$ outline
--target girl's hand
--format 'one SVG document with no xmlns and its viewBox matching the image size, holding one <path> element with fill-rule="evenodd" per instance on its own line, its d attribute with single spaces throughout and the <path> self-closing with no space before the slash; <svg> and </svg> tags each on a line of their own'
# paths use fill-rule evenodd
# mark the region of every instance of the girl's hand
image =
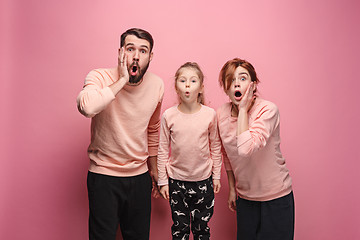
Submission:
<svg viewBox="0 0 360 240">
<path fill-rule="evenodd" d="M 235 190 L 231 191 L 233 190 L 229 190 L 228 202 L 228 206 L 231 211 L 234 212 L 236 211 L 236 195 Z"/>
<path fill-rule="evenodd" d="M 255 98 L 254 93 L 255 87 L 256 89 L 256 84 L 253 82 L 251 82 L 248 87 L 245 93 L 241 99 L 238 106 L 240 111 L 240 109 L 243 109 L 247 111 L 245 112 L 249 111 Z"/>
<path fill-rule="evenodd" d="M 129 80 L 129 75 L 127 67 L 127 58 L 126 56 L 124 47 L 123 46 L 120 50 L 120 53 L 118 59 L 118 67 L 119 79 L 124 78 L 126 81 L 127 83 Z"/>
<path fill-rule="evenodd" d="M 169 200 L 169 186 L 167 185 L 163 185 L 165 186 L 161 186 L 160 189 L 160 193 L 163 198 L 167 200 Z"/>
<path fill-rule="evenodd" d="M 214 179 L 213 182 L 214 193 L 218 193 L 219 192 L 221 187 L 220 180 L 216 179 Z"/>
</svg>

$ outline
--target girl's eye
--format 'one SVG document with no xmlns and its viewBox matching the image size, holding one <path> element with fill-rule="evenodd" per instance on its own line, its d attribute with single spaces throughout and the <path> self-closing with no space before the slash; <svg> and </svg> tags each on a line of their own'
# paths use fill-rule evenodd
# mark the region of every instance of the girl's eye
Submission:
<svg viewBox="0 0 360 240">
<path fill-rule="evenodd" d="M 192 80 L 192 83 L 196 83 L 197 81 L 196 80 Z"/>
<path fill-rule="evenodd" d="M 180 79 L 180 80 L 178 81 L 182 83 L 186 81 L 184 79 Z"/>
<path fill-rule="evenodd" d="M 233 78 L 235 79 L 232 79 L 232 83 L 233 82 L 237 79 Z"/>
</svg>

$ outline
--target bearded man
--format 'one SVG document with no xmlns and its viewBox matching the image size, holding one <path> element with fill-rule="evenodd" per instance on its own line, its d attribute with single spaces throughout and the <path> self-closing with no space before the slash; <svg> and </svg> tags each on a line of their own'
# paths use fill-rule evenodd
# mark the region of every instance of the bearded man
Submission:
<svg viewBox="0 0 360 240">
<path fill-rule="evenodd" d="M 164 90 L 163 80 L 154 74 L 147 72 L 148 67 L 153 55 L 153 38 L 146 30 L 132 28 L 122 34 L 118 56 L 118 66 L 114 68 L 92 70 L 87 76 L 82 90 L 77 97 L 78 110 L 85 116 L 91 118 L 91 142 L 88 148 L 88 154 L 90 161 L 87 182 L 89 205 L 89 239 L 115 239 L 119 223 L 121 231 L 124 240 L 131 239 L 143 240 L 149 239 L 151 202 L 151 190 L 156 198 L 158 194 L 156 186 L 157 178 L 157 164 L 158 132 L 160 124 L 160 113 Z"/>
</svg>

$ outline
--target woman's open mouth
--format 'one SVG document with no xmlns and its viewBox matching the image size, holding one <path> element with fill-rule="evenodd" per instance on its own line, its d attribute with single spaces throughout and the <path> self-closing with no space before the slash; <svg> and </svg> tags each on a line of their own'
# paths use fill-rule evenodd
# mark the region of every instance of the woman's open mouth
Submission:
<svg viewBox="0 0 360 240">
<path fill-rule="evenodd" d="M 242 100 L 241 99 L 242 94 L 241 93 L 238 89 L 236 92 L 235 90 L 234 97 L 235 95 L 235 100 L 238 101 Z"/>
</svg>

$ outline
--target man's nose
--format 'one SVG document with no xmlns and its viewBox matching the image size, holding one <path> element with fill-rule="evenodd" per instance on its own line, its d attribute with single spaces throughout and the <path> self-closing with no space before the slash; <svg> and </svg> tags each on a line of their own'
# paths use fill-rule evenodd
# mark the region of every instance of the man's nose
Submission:
<svg viewBox="0 0 360 240">
<path fill-rule="evenodd" d="M 134 61 L 139 61 L 139 51 L 136 50 L 134 53 L 133 58 Z"/>
</svg>

